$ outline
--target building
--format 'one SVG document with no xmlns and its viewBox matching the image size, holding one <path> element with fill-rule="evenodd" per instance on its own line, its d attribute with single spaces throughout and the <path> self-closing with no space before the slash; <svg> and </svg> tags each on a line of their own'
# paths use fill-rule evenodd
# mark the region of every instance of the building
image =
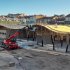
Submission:
<svg viewBox="0 0 70 70">
<path fill-rule="evenodd" d="M 38 19 L 35 21 L 38 23 L 51 23 L 52 21 L 52 17 L 43 17 Z"/>
<path fill-rule="evenodd" d="M 70 14 L 68 14 L 65 18 L 65 23 L 70 24 Z"/>
<path fill-rule="evenodd" d="M 36 21 L 36 20 L 34 16 L 32 14 L 31 16 L 27 16 L 21 17 L 19 19 L 23 25 L 24 24 L 28 25 L 32 25 L 37 22 Z"/>
<path fill-rule="evenodd" d="M 65 15 L 56 15 L 52 16 L 53 18 L 52 23 L 57 24 L 55 23 L 60 24 L 65 24 Z"/>
<path fill-rule="evenodd" d="M 1 24 L 0 22 L 0 39 L 4 39 L 8 38 L 13 34 L 18 31 L 22 33 L 17 37 L 19 38 L 23 38 L 24 35 L 23 32 L 24 34 L 23 30 L 25 26 L 16 24 Z"/>
<path fill-rule="evenodd" d="M 8 14 L 7 16 L 11 18 L 16 18 L 20 16 L 24 16 L 26 14 Z"/>
<path fill-rule="evenodd" d="M 34 26 L 37 27 L 36 32 L 36 39 L 38 44 L 42 44 L 42 48 L 43 47 L 45 43 L 47 45 L 48 44 L 52 44 L 53 46 L 52 45 L 53 48 L 51 49 L 55 50 L 55 47 L 61 47 L 59 46 L 63 47 L 61 46 L 66 47 L 66 53 L 68 51 L 68 47 L 70 47 L 70 43 L 69 45 L 70 41 L 70 27 L 66 25 L 52 25 L 46 24 L 38 23 Z M 49 47 L 50 47 L 50 46 L 49 45 Z"/>
<path fill-rule="evenodd" d="M 29 25 L 34 25 L 32 24 L 36 23 L 35 17 L 32 15 L 31 16 L 27 16 L 23 17 L 26 19 L 26 24 Z"/>
<path fill-rule="evenodd" d="M 45 17 L 45 15 L 34 15 L 35 19 L 39 19 Z"/>
<path fill-rule="evenodd" d="M 34 25 L 36 23 L 37 19 L 44 17 L 43 15 L 27 15 L 29 16 L 19 17 L 19 19 L 20 21 L 25 24 L 30 25 Z"/>
<path fill-rule="evenodd" d="M 65 17 L 61 17 L 57 19 L 56 18 L 56 23 L 59 24 L 65 24 Z"/>
<path fill-rule="evenodd" d="M 26 15 L 24 14 L 9 14 L 5 17 L 8 19 L 8 18 L 12 21 L 20 21 L 21 19 L 19 18 L 22 18 Z"/>
<path fill-rule="evenodd" d="M 0 16 L 0 20 L 2 21 L 6 19 L 6 17 L 4 16 Z"/>
</svg>

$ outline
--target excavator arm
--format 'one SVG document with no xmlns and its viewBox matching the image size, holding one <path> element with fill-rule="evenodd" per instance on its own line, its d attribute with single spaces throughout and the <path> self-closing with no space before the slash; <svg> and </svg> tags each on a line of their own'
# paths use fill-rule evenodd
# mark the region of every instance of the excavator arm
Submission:
<svg viewBox="0 0 70 70">
<path fill-rule="evenodd" d="M 15 34 L 11 35 L 8 39 L 10 40 L 14 38 L 20 34 L 20 32 L 16 32 Z"/>
<path fill-rule="evenodd" d="M 7 39 L 2 42 L 8 47 L 6 48 L 12 49 L 19 48 L 19 46 L 15 43 L 17 42 L 12 42 L 11 40 L 17 36 L 20 35 L 20 32 L 17 32 L 12 35 Z"/>
</svg>

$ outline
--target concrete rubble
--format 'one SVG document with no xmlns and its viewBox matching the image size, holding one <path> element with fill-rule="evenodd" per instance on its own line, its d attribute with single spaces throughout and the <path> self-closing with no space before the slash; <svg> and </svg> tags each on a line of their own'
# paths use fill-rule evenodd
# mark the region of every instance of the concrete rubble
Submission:
<svg viewBox="0 0 70 70">
<path fill-rule="evenodd" d="M 18 60 L 14 58 L 15 57 L 11 55 L 8 51 L 4 50 L 5 51 L 0 51 L 0 70 L 23 70 L 19 64 Z"/>
</svg>

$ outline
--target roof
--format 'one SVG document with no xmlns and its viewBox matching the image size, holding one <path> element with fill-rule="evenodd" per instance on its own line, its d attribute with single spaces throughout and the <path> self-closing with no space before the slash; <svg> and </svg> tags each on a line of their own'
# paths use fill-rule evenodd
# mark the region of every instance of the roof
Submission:
<svg viewBox="0 0 70 70">
<path fill-rule="evenodd" d="M 62 18 L 55 19 L 58 21 L 64 21 L 66 19 L 64 17 Z"/>
<path fill-rule="evenodd" d="M 24 16 L 24 18 L 29 18 L 34 16 L 31 15 L 29 16 Z"/>
<path fill-rule="evenodd" d="M 62 34 L 70 34 L 70 26 L 64 25 L 54 25 L 42 24 L 36 24 L 44 27 L 45 27 L 45 28 L 50 30 L 51 31 Z"/>
<path fill-rule="evenodd" d="M 36 20 L 48 19 L 52 19 L 52 17 L 43 17 Z"/>
<path fill-rule="evenodd" d="M 70 17 L 70 14 L 69 14 L 65 17 Z"/>
<path fill-rule="evenodd" d="M 0 24 L 0 26 L 2 26 L 8 29 L 22 29 L 26 26 L 19 24 Z"/>
</svg>

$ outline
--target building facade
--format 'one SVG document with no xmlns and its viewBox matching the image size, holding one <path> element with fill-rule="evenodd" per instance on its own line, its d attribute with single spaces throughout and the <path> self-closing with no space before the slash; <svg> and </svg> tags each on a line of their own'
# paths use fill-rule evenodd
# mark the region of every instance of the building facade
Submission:
<svg viewBox="0 0 70 70">
<path fill-rule="evenodd" d="M 23 38 L 24 36 L 24 31 L 23 30 L 25 26 L 20 25 L 16 24 L 17 25 L 11 24 L 0 24 L 0 39 L 4 39 L 8 38 L 13 34 L 18 31 L 18 32 L 22 33 L 18 36 L 16 37 L 20 38 Z"/>
<path fill-rule="evenodd" d="M 69 24 L 70 24 L 70 14 L 68 14 L 65 18 L 65 22 Z"/>
<path fill-rule="evenodd" d="M 52 21 L 52 17 L 44 17 L 37 19 L 37 21 L 35 22 L 40 23 L 51 23 Z"/>
</svg>

